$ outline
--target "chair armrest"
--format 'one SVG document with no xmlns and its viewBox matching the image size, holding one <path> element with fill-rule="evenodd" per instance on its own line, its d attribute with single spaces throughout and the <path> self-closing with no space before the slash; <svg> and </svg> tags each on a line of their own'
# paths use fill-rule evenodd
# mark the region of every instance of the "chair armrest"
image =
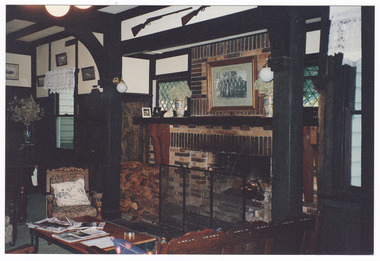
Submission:
<svg viewBox="0 0 380 261">
<path fill-rule="evenodd" d="M 96 208 L 97 212 L 97 217 L 98 219 L 102 219 L 101 211 L 102 205 L 102 201 L 103 193 L 101 193 L 94 191 L 90 191 L 90 193 L 89 193 L 91 205 Z"/>
<path fill-rule="evenodd" d="M 54 200 L 54 194 L 49 194 L 47 195 L 46 196 L 46 202 L 47 210 L 46 208 L 47 213 L 47 217 L 50 218 L 52 218 L 53 213 L 52 212 Z"/>
</svg>

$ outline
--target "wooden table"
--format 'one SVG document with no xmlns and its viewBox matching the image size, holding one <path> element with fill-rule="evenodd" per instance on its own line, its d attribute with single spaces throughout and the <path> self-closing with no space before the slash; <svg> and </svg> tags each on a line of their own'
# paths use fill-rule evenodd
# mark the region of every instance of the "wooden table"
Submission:
<svg viewBox="0 0 380 261">
<path fill-rule="evenodd" d="M 31 228 L 30 227 L 31 239 L 31 243 L 35 249 L 35 253 L 38 253 L 39 237 L 43 238 L 50 242 L 61 246 L 70 251 L 81 253 L 94 253 L 93 248 L 87 246 L 79 242 L 69 243 L 59 239 L 51 236 L 55 233 L 47 231 Z M 124 238 L 124 232 L 135 232 L 135 236 L 132 238 L 126 238 L 126 240 L 136 245 L 140 245 L 146 243 L 156 241 L 156 238 L 151 236 L 133 231 L 121 226 L 106 222 L 103 230 L 109 233 L 108 237 L 109 236 L 122 239 Z M 72 218 L 72 219 L 78 222 L 99 222 L 103 221 L 93 217 L 88 217 Z M 105 250 L 109 251 L 115 248 L 111 248 Z"/>
</svg>

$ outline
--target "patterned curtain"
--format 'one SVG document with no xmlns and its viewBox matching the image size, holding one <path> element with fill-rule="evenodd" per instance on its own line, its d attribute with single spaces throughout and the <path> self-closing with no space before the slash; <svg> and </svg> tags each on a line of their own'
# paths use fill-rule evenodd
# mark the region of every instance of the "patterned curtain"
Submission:
<svg viewBox="0 0 380 261">
<path fill-rule="evenodd" d="M 74 67 L 70 68 L 67 68 L 59 69 L 47 72 L 45 78 L 44 84 L 44 88 L 51 91 L 53 93 L 58 93 L 65 90 L 74 90 L 75 83 L 75 79 L 74 75 L 75 69 Z"/>
<path fill-rule="evenodd" d="M 362 63 L 361 62 L 361 7 L 354 6 L 352 7 L 334 6 L 336 7 L 330 7 L 330 18 L 331 22 L 329 40 L 328 55 L 332 56 L 338 53 L 343 53 L 343 60 L 342 65 L 348 65 L 354 67 Z"/>
</svg>

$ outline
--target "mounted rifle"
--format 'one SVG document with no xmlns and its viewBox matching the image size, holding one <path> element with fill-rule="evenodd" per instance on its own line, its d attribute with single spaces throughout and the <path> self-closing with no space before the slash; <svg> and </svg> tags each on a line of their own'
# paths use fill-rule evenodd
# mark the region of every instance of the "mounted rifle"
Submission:
<svg viewBox="0 0 380 261">
<path fill-rule="evenodd" d="M 132 32 L 135 37 L 139 32 L 140 31 L 146 26 L 151 24 L 151 22 L 158 20 L 166 16 L 171 15 L 177 13 L 178 13 L 191 9 L 191 7 L 187 8 L 176 11 L 161 15 L 155 17 L 149 18 L 143 23 L 136 26 L 132 28 Z"/>
<path fill-rule="evenodd" d="M 200 7 L 196 10 L 193 11 L 186 15 L 181 18 L 182 24 L 183 26 L 187 24 L 193 17 L 197 16 L 200 11 L 204 11 L 205 9 L 206 8 L 211 6 L 202 6 Z"/>
</svg>

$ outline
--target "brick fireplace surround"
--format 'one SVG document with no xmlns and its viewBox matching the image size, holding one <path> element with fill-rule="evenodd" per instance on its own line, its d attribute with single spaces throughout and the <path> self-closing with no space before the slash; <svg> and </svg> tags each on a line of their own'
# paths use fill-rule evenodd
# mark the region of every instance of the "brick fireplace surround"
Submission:
<svg viewBox="0 0 380 261">
<path fill-rule="evenodd" d="M 253 179 L 258 180 L 265 193 L 265 199 L 257 200 L 247 200 L 245 208 L 245 219 L 249 221 L 258 220 L 271 221 L 271 184 L 270 180 L 271 174 L 272 140 L 272 130 L 265 127 L 244 125 L 238 126 L 232 126 L 227 121 L 223 126 L 211 125 L 197 125 L 195 120 L 195 124 L 181 125 L 170 125 L 169 165 L 186 167 L 194 170 L 188 182 L 187 201 L 193 195 L 207 197 L 208 184 L 203 173 L 195 170 L 225 171 L 228 173 L 232 168 L 235 174 L 246 176 L 246 180 Z M 270 54 L 268 34 L 260 34 L 252 36 L 191 48 L 191 81 L 190 88 L 192 92 L 189 108 L 191 117 L 206 116 L 263 116 L 262 107 L 258 106 L 251 110 L 208 112 L 207 85 L 207 63 L 217 61 L 249 56 L 256 56 L 257 66 L 257 73 L 261 70 Z M 180 179 L 173 177 L 169 179 L 170 186 L 177 189 L 178 201 L 182 200 L 180 188 L 182 184 Z M 155 165 L 153 145 L 150 141 L 149 150 L 149 163 Z M 234 179 L 226 179 L 224 191 L 233 186 Z M 158 222 L 158 217 L 145 217 L 140 215 L 139 218 L 152 222 Z M 225 218 L 228 223 L 232 215 L 220 213 L 220 218 Z M 131 215 L 124 211 L 124 216 L 130 219 Z M 200 202 L 205 199 L 198 198 L 193 200 Z M 192 207 L 201 208 L 196 203 Z M 260 165 L 260 159 L 266 163 Z M 242 162 L 249 162 L 248 167 Z M 217 178 L 222 178 L 223 174 Z"/>
</svg>

